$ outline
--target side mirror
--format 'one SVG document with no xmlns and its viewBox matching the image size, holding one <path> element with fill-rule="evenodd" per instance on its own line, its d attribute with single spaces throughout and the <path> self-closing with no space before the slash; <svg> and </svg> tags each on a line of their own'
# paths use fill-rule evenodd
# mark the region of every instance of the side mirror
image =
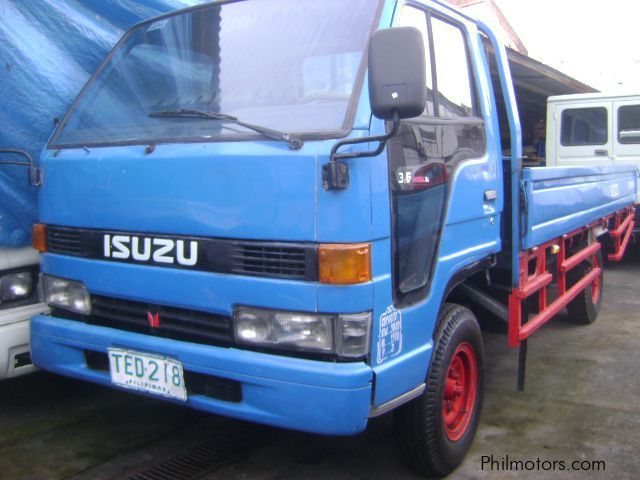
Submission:
<svg viewBox="0 0 640 480">
<path fill-rule="evenodd" d="M 356 158 L 377 156 L 382 153 L 388 140 L 398 133 L 401 119 L 419 116 L 426 106 L 426 73 L 425 50 L 421 33 L 415 27 L 400 27 L 380 30 L 372 34 L 369 44 L 368 60 L 370 101 L 372 112 L 376 117 L 386 120 L 393 120 L 393 126 L 390 131 L 381 136 L 350 138 L 338 142 L 333 146 L 330 157 L 331 161 L 323 166 L 322 177 L 322 185 L 325 190 L 343 190 L 349 187 L 349 165 L 343 160 Z M 340 153 L 339 149 L 345 146 L 378 141 L 378 147 L 368 151 L 355 151 Z"/>
<path fill-rule="evenodd" d="M 368 56 L 369 84 L 370 103 L 373 114 L 379 118 L 387 120 L 394 119 L 394 110 L 399 119 L 417 117 L 423 112 L 426 105 L 426 72 L 425 51 L 422 35 L 419 30 L 413 27 L 399 27 L 379 30 L 373 33 L 370 39 Z"/>
<path fill-rule="evenodd" d="M 29 168 L 29 184 L 32 186 L 40 186 L 42 183 L 42 174 L 40 168 L 36 167 L 30 154 L 24 150 L 18 149 L 0 149 L 0 154 L 9 154 L 20 155 L 24 157 L 28 160 L 27 162 L 15 161 L 0 161 L 0 165 L 10 165 L 25 166 Z"/>
</svg>

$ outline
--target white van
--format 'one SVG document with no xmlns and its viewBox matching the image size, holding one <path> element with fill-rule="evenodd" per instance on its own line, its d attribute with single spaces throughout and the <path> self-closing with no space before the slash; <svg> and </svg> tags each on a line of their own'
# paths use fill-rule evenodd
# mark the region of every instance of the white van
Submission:
<svg viewBox="0 0 640 480">
<path fill-rule="evenodd" d="M 640 94 L 630 95 L 614 95 L 602 93 L 552 96 L 548 98 L 546 137 L 546 164 L 550 166 L 564 166 L 587 165 L 592 166 L 634 164 L 640 171 Z M 639 195 L 636 203 L 640 203 Z"/>
</svg>

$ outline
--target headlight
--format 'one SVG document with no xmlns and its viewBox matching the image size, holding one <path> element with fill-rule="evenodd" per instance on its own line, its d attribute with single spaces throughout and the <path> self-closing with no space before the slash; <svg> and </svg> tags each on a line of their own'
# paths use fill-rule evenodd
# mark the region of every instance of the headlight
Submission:
<svg viewBox="0 0 640 480">
<path fill-rule="evenodd" d="M 310 351 L 322 353 L 335 353 L 341 356 L 353 358 L 365 356 L 369 350 L 371 316 L 370 312 L 344 315 L 274 311 L 247 307 L 239 307 L 235 310 L 234 321 L 235 338 L 238 342 L 244 344 L 299 351 Z"/>
<path fill-rule="evenodd" d="M 336 353 L 341 356 L 346 357 L 361 357 L 368 354 L 371 326 L 371 312 L 364 312 L 364 313 L 344 315 L 339 315 L 338 320 L 338 329 L 336 337 L 337 340 Z"/>
<path fill-rule="evenodd" d="M 82 283 L 52 276 L 46 275 L 42 275 L 40 284 L 41 288 L 41 300 L 50 305 L 82 314 L 89 315 L 91 312 L 91 304 L 90 295 Z"/>
<path fill-rule="evenodd" d="M 16 300 L 27 298 L 30 296 L 33 290 L 33 278 L 31 272 L 18 272 L 16 273 L 11 273 L 0 277 L 0 303 L 7 301 Z"/>
</svg>

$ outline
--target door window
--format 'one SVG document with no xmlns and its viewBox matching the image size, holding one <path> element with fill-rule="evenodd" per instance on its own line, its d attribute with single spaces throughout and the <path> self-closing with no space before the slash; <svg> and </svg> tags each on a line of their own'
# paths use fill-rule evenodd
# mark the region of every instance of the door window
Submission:
<svg viewBox="0 0 640 480">
<path fill-rule="evenodd" d="M 458 27 L 437 18 L 432 18 L 431 22 L 433 34 L 437 82 L 439 112 L 439 116 L 447 118 L 468 117 L 473 115 L 472 91 L 469 73 L 469 68 L 465 40 L 462 32 Z"/>
<path fill-rule="evenodd" d="M 413 7 L 407 6 L 402 11 L 399 22 L 399 26 L 404 27 L 413 27 L 419 30 L 423 39 L 425 52 L 426 76 L 426 89 L 427 103 L 422 115 L 430 116 L 434 116 L 435 112 L 434 107 L 434 96 L 433 85 L 432 66 L 429 39 L 427 17 L 425 12 Z"/>
<path fill-rule="evenodd" d="M 640 143 L 640 105 L 630 105 L 626 106 L 623 106 L 618 109 L 618 139 L 620 144 L 636 144 Z"/>
<path fill-rule="evenodd" d="M 427 107 L 421 116 L 402 121 L 399 133 L 388 141 L 389 175 L 391 196 L 394 296 L 396 305 L 403 306 L 419 301 L 428 294 L 443 224 L 445 208 L 449 190 L 449 180 L 455 167 L 463 160 L 480 157 L 486 149 L 482 119 L 473 117 L 475 96 L 471 81 L 465 37 L 460 28 L 433 16 L 429 12 L 407 5 L 400 16 L 400 26 L 413 26 L 421 32 L 424 40 L 427 69 Z"/>
<path fill-rule="evenodd" d="M 561 145 L 566 146 L 605 145 L 608 141 L 607 128 L 608 130 L 607 111 L 605 107 L 592 107 L 586 108 L 567 109 L 562 112 L 561 127 Z"/>
</svg>

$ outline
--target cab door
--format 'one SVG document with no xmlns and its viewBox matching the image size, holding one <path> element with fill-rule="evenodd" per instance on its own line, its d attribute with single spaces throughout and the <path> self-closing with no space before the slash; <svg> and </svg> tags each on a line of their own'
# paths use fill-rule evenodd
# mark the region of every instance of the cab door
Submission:
<svg viewBox="0 0 640 480">
<path fill-rule="evenodd" d="M 611 101 L 599 101 L 595 102 L 556 104 L 555 117 L 557 148 L 557 164 L 561 166 L 603 166 L 612 164 L 613 152 L 613 142 L 610 134 L 612 122 L 611 107 Z"/>
<path fill-rule="evenodd" d="M 486 126 L 478 95 L 479 87 L 473 72 L 480 69 L 474 62 L 470 38 L 478 38 L 474 26 L 436 5 L 429 9 L 417 4 L 406 3 L 399 12 L 397 26 L 417 28 L 423 35 L 427 68 L 426 107 L 420 116 L 402 121 L 399 132 L 387 142 L 387 150 L 392 256 L 392 305 L 377 305 L 381 314 L 372 357 L 376 379 L 374 405 L 378 406 L 408 392 L 424 382 L 429 365 L 435 324 L 448 281 L 461 267 L 483 259 L 500 249 L 499 230 L 503 201 L 499 194 L 499 174 L 495 166 L 495 156 L 488 155 Z"/>
</svg>

